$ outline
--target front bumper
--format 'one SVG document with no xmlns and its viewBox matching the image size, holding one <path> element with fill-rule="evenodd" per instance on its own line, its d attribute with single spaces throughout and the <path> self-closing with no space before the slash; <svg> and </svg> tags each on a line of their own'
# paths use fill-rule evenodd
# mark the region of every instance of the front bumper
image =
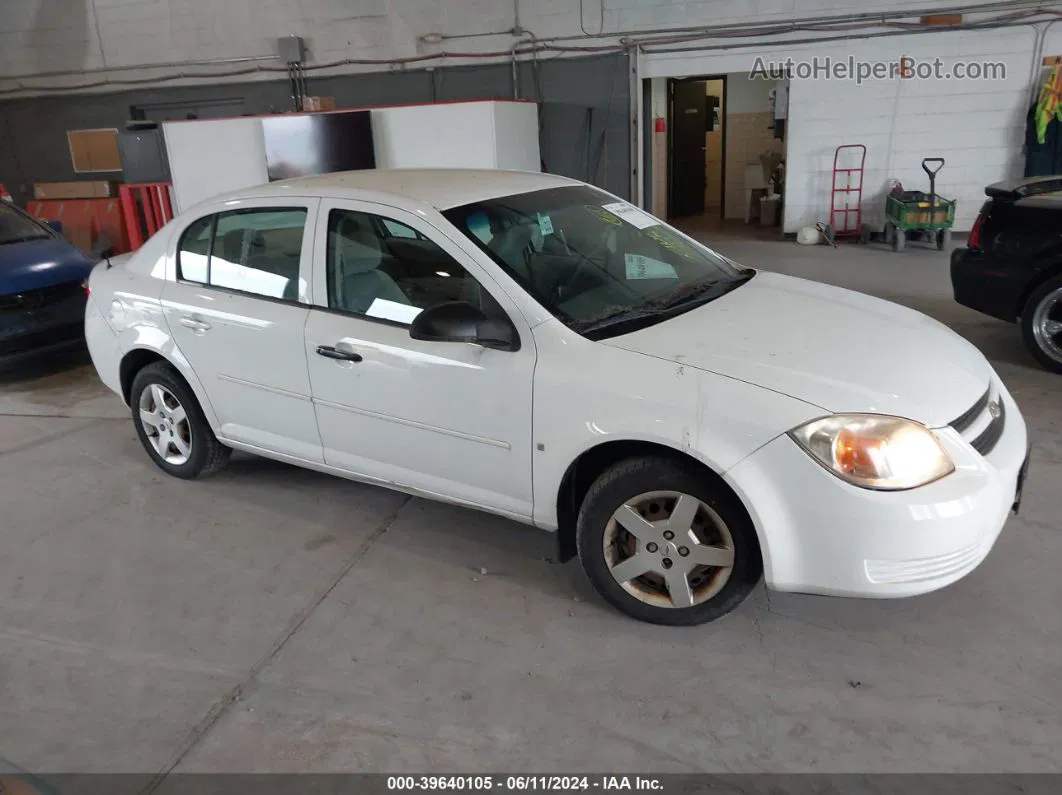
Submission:
<svg viewBox="0 0 1062 795">
<path fill-rule="evenodd" d="M 84 345 L 84 326 L 85 298 L 83 294 L 69 297 L 60 302 L 39 308 L 0 311 L 0 366 L 7 367 L 17 365 L 48 354 L 77 349 Z"/>
<path fill-rule="evenodd" d="M 1005 388 L 999 386 L 1008 421 L 997 444 L 987 456 L 982 456 L 953 428 L 938 429 L 938 436 L 955 461 L 957 471 L 933 484 L 902 492 L 872 491 L 851 486 L 817 464 L 788 436 L 779 437 L 728 471 L 726 477 L 750 511 L 761 542 L 767 585 L 775 590 L 862 597 L 904 597 L 929 592 L 951 584 L 972 571 L 987 557 L 1015 504 L 1020 472 L 1027 457 L 1027 430 L 1018 408 Z"/>
</svg>

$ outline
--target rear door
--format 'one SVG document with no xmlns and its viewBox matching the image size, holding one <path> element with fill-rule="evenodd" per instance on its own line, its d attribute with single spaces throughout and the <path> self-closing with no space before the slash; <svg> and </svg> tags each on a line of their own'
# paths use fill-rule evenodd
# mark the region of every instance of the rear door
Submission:
<svg viewBox="0 0 1062 795">
<path fill-rule="evenodd" d="M 224 438 L 306 461 L 320 462 L 324 459 L 312 404 L 302 336 L 309 313 L 312 250 L 319 199 L 280 199 L 228 202 L 223 212 L 206 214 L 191 222 L 176 238 L 176 280 L 167 282 L 162 295 L 163 310 L 174 341 L 202 383 L 220 423 L 220 433 Z"/>
</svg>

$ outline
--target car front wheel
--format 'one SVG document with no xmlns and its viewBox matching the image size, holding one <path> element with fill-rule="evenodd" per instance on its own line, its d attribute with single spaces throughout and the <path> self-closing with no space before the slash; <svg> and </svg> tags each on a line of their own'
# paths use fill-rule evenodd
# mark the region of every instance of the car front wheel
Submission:
<svg viewBox="0 0 1062 795">
<path fill-rule="evenodd" d="M 694 625 L 710 622 L 730 612 L 743 601 L 762 575 L 762 562 L 755 532 L 743 507 L 727 489 L 696 468 L 667 458 L 648 457 L 621 461 L 604 472 L 590 488 L 580 510 L 577 527 L 577 547 L 583 568 L 596 590 L 611 605 L 637 620 L 666 625 Z"/>
<path fill-rule="evenodd" d="M 191 479 L 210 474 L 222 468 L 231 456 L 231 449 L 221 444 L 214 435 L 193 393 L 181 376 L 166 362 L 154 362 L 139 371 L 133 381 L 130 402 L 134 422 L 140 441 L 156 465 L 172 476 L 184 479 Z"/>
<path fill-rule="evenodd" d="M 1023 338 L 1027 348 L 1043 367 L 1057 373 L 1062 373 L 1062 276 L 1051 278 L 1032 292 L 1022 312 L 1021 323 Z"/>
</svg>

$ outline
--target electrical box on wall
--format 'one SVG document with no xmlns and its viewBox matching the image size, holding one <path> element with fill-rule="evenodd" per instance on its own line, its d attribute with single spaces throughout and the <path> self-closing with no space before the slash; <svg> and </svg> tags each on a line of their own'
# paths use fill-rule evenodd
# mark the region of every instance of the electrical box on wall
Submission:
<svg viewBox="0 0 1062 795">
<path fill-rule="evenodd" d="M 284 62 L 289 64 L 296 63 L 302 63 L 305 52 L 305 44 L 303 39 L 298 36 L 293 35 L 277 38 L 277 54 L 279 59 Z"/>
</svg>

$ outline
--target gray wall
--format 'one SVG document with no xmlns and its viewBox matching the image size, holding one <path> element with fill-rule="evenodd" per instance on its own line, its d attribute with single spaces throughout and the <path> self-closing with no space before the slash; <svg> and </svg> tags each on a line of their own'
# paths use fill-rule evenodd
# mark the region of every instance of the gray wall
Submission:
<svg viewBox="0 0 1062 795">
<path fill-rule="evenodd" d="M 242 112 L 255 114 L 289 110 L 291 103 L 286 80 L 196 87 L 157 88 L 109 94 L 45 97 L 0 101 L 0 177 L 20 204 L 31 198 L 33 182 L 81 179 L 122 179 L 120 174 L 78 175 L 73 172 L 66 137 L 67 130 L 112 127 L 122 128 L 133 107 L 178 103 L 219 103 L 227 110 L 242 106 Z M 553 59 L 539 64 L 523 63 L 519 67 L 520 98 L 542 101 L 540 117 L 542 156 L 546 170 L 591 182 L 629 199 L 629 145 L 628 130 L 629 87 L 626 54 L 573 59 Z M 337 107 L 348 107 L 440 101 L 513 98 L 511 65 L 494 65 L 320 78 L 309 77 L 308 93 L 336 97 Z"/>
</svg>

